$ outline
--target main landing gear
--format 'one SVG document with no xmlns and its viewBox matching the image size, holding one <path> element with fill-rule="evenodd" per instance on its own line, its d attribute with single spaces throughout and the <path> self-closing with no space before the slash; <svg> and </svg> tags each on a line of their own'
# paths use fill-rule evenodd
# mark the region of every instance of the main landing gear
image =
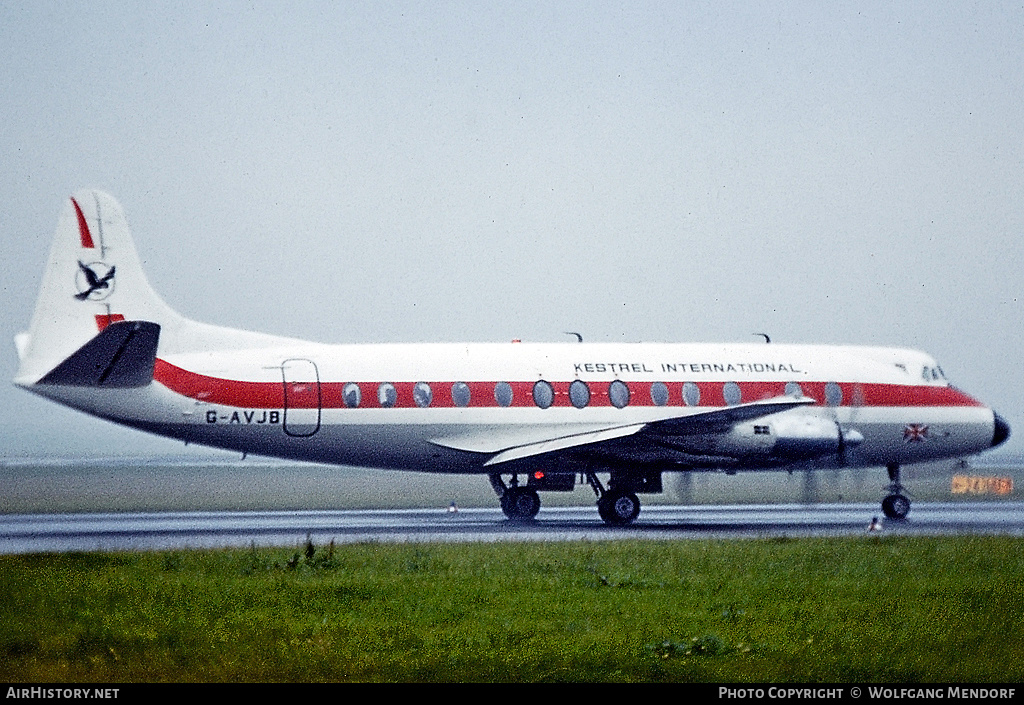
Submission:
<svg viewBox="0 0 1024 705">
<path fill-rule="evenodd" d="M 889 490 L 889 495 L 882 500 L 882 511 L 888 519 L 900 520 L 905 519 L 910 509 L 910 501 L 903 493 L 904 489 L 900 481 L 900 467 L 898 463 L 888 463 L 887 470 L 890 481 Z"/>
<path fill-rule="evenodd" d="M 509 519 L 521 521 L 533 519 L 539 511 L 541 503 L 537 490 L 562 491 L 572 491 L 576 482 L 576 473 L 538 473 L 530 477 L 526 485 L 520 485 L 518 476 L 513 473 L 510 483 L 506 484 L 498 473 L 489 476 L 491 484 L 499 498 L 502 511 Z M 596 493 L 598 513 L 605 523 L 614 526 L 623 526 L 632 523 L 640 513 L 641 506 L 636 491 L 661 492 L 660 474 L 631 481 L 613 473 L 608 488 L 604 487 L 594 472 L 589 471 L 584 473 L 585 480 Z"/>
<path fill-rule="evenodd" d="M 539 495 L 534 489 L 519 487 L 509 487 L 501 498 L 501 507 L 506 516 L 512 519 L 524 520 L 533 519 L 539 511 L 541 503 Z"/>
<path fill-rule="evenodd" d="M 606 490 L 593 472 L 586 472 L 586 480 L 594 491 L 597 498 L 598 513 L 607 524 L 615 526 L 623 526 L 631 523 L 638 517 L 641 507 L 640 502 L 636 494 L 623 487 L 610 487 Z"/>
<path fill-rule="evenodd" d="M 541 502 L 538 492 L 533 488 L 519 486 L 517 477 L 513 476 L 511 486 L 506 486 L 499 475 L 489 475 L 492 486 L 500 499 L 500 505 L 503 512 L 509 519 L 518 520 L 529 520 L 534 518 L 540 510 Z"/>
</svg>

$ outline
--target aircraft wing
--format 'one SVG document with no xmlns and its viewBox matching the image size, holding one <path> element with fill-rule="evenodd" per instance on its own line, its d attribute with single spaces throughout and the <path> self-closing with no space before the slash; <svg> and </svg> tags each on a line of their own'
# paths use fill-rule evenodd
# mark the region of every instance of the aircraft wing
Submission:
<svg viewBox="0 0 1024 705">
<path fill-rule="evenodd" d="M 499 453 L 484 463 L 484 466 L 490 466 L 561 450 L 603 442 L 635 434 L 644 428 L 647 424 L 634 424 L 629 426 L 615 427 L 604 430 L 563 437 L 510 448 Z"/>
<path fill-rule="evenodd" d="M 608 442 L 634 435 L 645 430 L 662 435 L 682 435 L 725 431 L 736 423 L 815 403 L 810 397 L 781 396 L 738 405 L 706 411 L 693 411 L 677 416 L 630 424 L 589 427 L 567 434 L 564 426 L 547 426 L 519 429 L 508 435 L 495 430 L 483 431 L 478 434 L 432 439 L 434 444 L 455 449 L 495 454 L 483 464 L 491 466 L 540 455 L 577 448 L 587 447 L 595 449 Z"/>
<path fill-rule="evenodd" d="M 802 406 L 812 405 L 818 402 L 811 397 L 785 395 L 724 408 L 661 420 L 646 424 L 650 428 L 666 435 L 684 435 L 692 433 L 703 433 L 727 429 L 737 423 Z"/>
</svg>

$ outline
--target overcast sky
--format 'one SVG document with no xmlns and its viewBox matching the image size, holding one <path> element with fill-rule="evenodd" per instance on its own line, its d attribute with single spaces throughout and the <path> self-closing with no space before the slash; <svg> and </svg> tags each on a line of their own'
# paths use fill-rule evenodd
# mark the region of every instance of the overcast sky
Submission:
<svg viewBox="0 0 1024 705">
<path fill-rule="evenodd" d="M 768 332 L 775 341 L 911 346 L 932 353 L 957 385 L 999 410 L 1018 431 L 1009 448 L 1024 447 L 1024 384 L 1021 375 L 1024 284 L 1024 9 L 1021 2 L 737 3 L 505 3 L 1 2 L 0 7 L 0 235 L 3 242 L 0 376 L 10 381 L 17 366 L 12 336 L 27 327 L 58 213 L 74 189 L 98 186 L 121 200 L 152 283 L 172 306 L 199 320 L 330 342 L 570 340 L 562 331 L 580 331 L 588 341 L 757 341 L 751 333 Z M 67 411 L 5 383 L 0 386 L 0 457 L 177 451 L 181 446 Z"/>
</svg>

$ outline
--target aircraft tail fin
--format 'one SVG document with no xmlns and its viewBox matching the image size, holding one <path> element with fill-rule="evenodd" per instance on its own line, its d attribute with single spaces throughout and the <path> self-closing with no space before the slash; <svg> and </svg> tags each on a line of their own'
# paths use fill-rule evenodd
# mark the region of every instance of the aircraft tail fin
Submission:
<svg viewBox="0 0 1024 705">
<path fill-rule="evenodd" d="M 114 198 L 100 191 L 77 191 L 67 202 L 61 214 L 50 252 L 29 330 L 15 338 L 21 363 L 16 381 L 23 384 L 36 383 L 57 366 L 67 360 L 112 323 L 123 321 L 147 321 L 160 325 L 172 325 L 183 319 L 163 302 L 148 283 L 133 243 L 123 211 Z"/>
<path fill-rule="evenodd" d="M 49 379 L 48 383 L 78 386 L 94 374 L 121 381 L 142 379 L 136 373 L 125 376 L 126 360 L 136 366 L 140 359 L 155 353 L 157 339 L 162 353 L 187 352 L 191 350 L 268 345 L 281 339 L 194 322 L 175 312 L 160 298 L 147 281 L 122 208 L 112 196 L 97 190 L 78 191 L 67 201 L 59 219 L 29 330 L 16 336 L 15 341 L 21 363 L 15 382 L 26 387 Z M 96 337 L 121 321 L 141 323 L 142 328 L 118 327 L 119 333 Z M 117 360 L 106 358 L 116 354 Z"/>
</svg>

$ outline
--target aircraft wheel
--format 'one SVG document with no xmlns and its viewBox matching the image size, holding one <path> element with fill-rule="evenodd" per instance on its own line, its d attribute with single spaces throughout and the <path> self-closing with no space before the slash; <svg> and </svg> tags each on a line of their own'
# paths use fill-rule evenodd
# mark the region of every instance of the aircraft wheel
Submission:
<svg viewBox="0 0 1024 705">
<path fill-rule="evenodd" d="M 511 519 L 518 520 L 533 519 L 539 511 L 541 503 L 538 493 L 534 490 L 527 488 L 513 487 L 507 489 L 501 499 L 501 507 L 505 515 Z"/>
<path fill-rule="evenodd" d="M 608 490 L 598 502 L 598 510 L 601 517 L 607 524 L 618 526 L 626 525 L 634 521 L 640 512 L 640 502 L 637 496 L 632 493 Z"/>
<path fill-rule="evenodd" d="M 909 512 L 910 508 L 910 500 L 905 496 L 901 494 L 890 494 L 883 500 L 882 505 L 883 513 L 890 519 L 900 520 L 905 519 Z"/>
</svg>

